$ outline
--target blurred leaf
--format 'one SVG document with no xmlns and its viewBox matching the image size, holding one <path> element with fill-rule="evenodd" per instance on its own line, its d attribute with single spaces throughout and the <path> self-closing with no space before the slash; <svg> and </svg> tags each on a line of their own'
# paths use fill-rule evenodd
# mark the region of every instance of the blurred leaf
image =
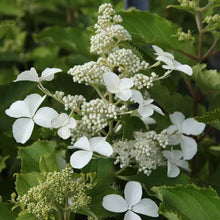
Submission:
<svg viewBox="0 0 220 220">
<path fill-rule="evenodd" d="M 37 216 L 36 218 L 34 214 L 26 213 L 24 214 L 23 214 L 17 217 L 16 220 L 37 220 Z"/>
<path fill-rule="evenodd" d="M 168 5 L 167 8 L 174 8 L 180 10 L 186 11 L 192 14 L 193 16 L 195 14 L 195 10 L 190 7 L 186 6 L 176 5 Z"/>
<path fill-rule="evenodd" d="M 72 52 L 73 50 L 76 51 L 80 52 L 82 54 L 89 54 L 89 36 L 85 29 L 82 29 L 70 27 L 64 27 L 55 26 L 51 27 L 48 27 L 44 29 L 38 34 L 34 36 L 34 38 L 38 43 L 42 43 L 43 42 L 55 45 L 65 49 Z"/>
<path fill-rule="evenodd" d="M 193 67 L 193 73 L 192 77 L 203 93 L 212 92 L 219 92 L 220 90 L 220 72 L 218 72 L 215 70 L 206 70 L 206 64 L 198 64 L 194 66 Z"/>
<path fill-rule="evenodd" d="M 170 22 L 164 18 L 152 13 L 146 11 L 144 12 L 139 11 L 135 10 L 132 10 L 127 12 L 122 12 L 119 14 L 123 17 L 123 22 L 122 24 L 128 31 L 132 36 L 134 43 L 139 43 L 141 42 L 147 44 L 154 44 L 159 46 L 159 47 L 171 49 L 179 51 L 184 51 L 188 53 L 193 53 L 189 47 L 183 42 L 178 41 L 177 33 L 178 27 L 174 25 Z"/>
<path fill-rule="evenodd" d="M 197 186 L 193 185 L 186 185 L 188 186 L 178 185 L 180 186 L 168 187 L 165 186 L 161 187 L 153 187 L 152 189 L 158 196 L 162 202 L 159 209 L 159 213 L 171 220 L 183 219 L 185 220 L 200 219 L 207 220 L 216 219 L 220 219 L 220 200 L 215 191 L 211 188 L 201 188 Z"/>
<path fill-rule="evenodd" d="M 220 146 L 212 146 L 208 149 L 215 151 L 220 151 Z"/>
<path fill-rule="evenodd" d="M 49 166 L 51 162 L 51 161 L 46 164 L 45 165 L 44 159 L 41 160 L 43 160 L 40 165 L 40 161 L 41 156 L 50 154 L 51 153 L 55 150 L 56 144 L 54 141 L 38 141 L 27 147 L 19 147 L 18 155 L 21 160 L 21 172 L 25 173 L 32 172 L 37 171 L 35 172 L 40 172 L 40 167 L 41 165 L 41 168 L 45 168 L 45 166 Z"/>
<path fill-rule="evenodd" d="M 11 206 L 12 207 L 10 204 L 4 203 L 0 203 L 0 219 L 3 220 L 15 220 L 16 216 L 15 215 L 11 210 Z"/>
<path fill-rule="evenodd" d="M 18 17 L 22 16 L 23 12 L 22 11 L 18 6 L 18 1 L 12 0 L 1 0 L 0 3 L 0 15 L 18 16 Z"/>
<path fill-rule="evenodd" d="M 14 22 L 9 20 L 4 20 L 6 21 L 2 21 L 0 24 L 0 40 L 6 33 L 7 35 L 8 31 L 12 30 L 10 29 L 12 28 L 16 25 L 15 24 Z"/>
<path fill-rule="evenodd" d="M 39 180 L 40 174 L 36 172 L 32 172 L 28 173 L 23 173 L 17 174 L 16 181 L 16 190 L 19 196 L 21 196 L 27 193 L 30 188 L 35 186 L 39 184 Z"/>
</svg>

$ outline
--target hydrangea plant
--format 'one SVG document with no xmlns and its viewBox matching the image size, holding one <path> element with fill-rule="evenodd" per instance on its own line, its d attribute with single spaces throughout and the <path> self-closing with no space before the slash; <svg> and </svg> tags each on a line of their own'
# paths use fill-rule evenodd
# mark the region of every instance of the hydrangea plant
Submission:
<svg viewBox="0 0 220 220">
<path fill-rule="evenodd" d="M 153 88 L 168 78 L 176 77 L 188 79 L 194 76 L 194 70 L 190 65 L 177 61 L 174 55 L 154 44 L 143 49 L 150 53 L 151 59 L 146 60 L 132 42 L 133 35 L 123 26 L 122 16 L 116 12 L 111 4 L 105 3 L 99 7 L 97 22 L 94 26 L 94 33 L 90 40 L 90 52 L 97 55 L 97 59 L 71 68 L 67 72 L 73 79 L 73 86 L 80 84 L 90 88 L 96 95 L 91 99 L 84 97 L 80 90 L 75 94 L 66 94 L 62 91 L 50 91 L 46 86 L 47 81 L 51 81 L 63 71 L 58 68 L 46 68 L 39 77 L 34 67 L 19 74 L 14 82 L 29 81 L 36 83 L 41 94 L 30 94 L 22 100 L 15 101 L 5 112 L 9 117 L 16 118 L 11 130 L 17 143 L 24 144 L 29 141 L 35 124 L 48 129 L 56 135 L 56 139 L 64 146 L 62 154 L 54 149 L 44 156 L 40 155 L 40 162 L 39 169 L 44 172 L 36 174 L 35 178 L 29 185 L 29 189 L 25 191 L 19 190 L 19 183 L 29 178 L 23 174 L 19 176 L 17 181 L 18 197 L 13 198 L 14 209 L 21 208 L 20 217 L 29 216 L 30 219 L 78 219 L 79 214 L 88 216 L 88 219 L 107 219 L 112 218 L 130 220 L 141 220 L 139 214 L 157 218 L 160 214 L 170 219 L 175 215 L 179 219 L 183 219 L 179 213 L 172 209 L 169 212 L 167 206 L 163 205 L 159 200 L 167 199 L 161 188 L 156 188 L 161 185 L 174 185 L 179 176 L 189 183 L 186 175 L 190 176 L 193 169 L 194 158 L 198 150 L 198 141 L 205 129 L 205 123 L 196 121 L 192 116 L 185 119 L 184 114 L 174 107 L 174 111 L 169 114 L 161 101 L 152 97 Z M 179 1 L 182 9 L 199 11 L 197 1 Z M 63 108 L 40 107 L 44 100 L 50 98 L 54 99 Z M 215 17 L 207 17 L 203 20 L 211 27 L 220 19 Z M 157 120 L 170 120 L 169 125 L 157 129 Z M 180 41 L 190 37 L 179 30 L 178 35 Z M 156 183 L 160 175 L 167 176 L 164 183 Z M 153 199 L 141 199 L 143 193 L 149 196 Z M 120 195 L 125 184 L 124 194 L 125 198 Z M 124 217 L 119 213 L 125 213 Z M 51 167 L 55 168 L 52 172 Z M 195 187 L 194 191 L 199 190 Z"/>
</svg>

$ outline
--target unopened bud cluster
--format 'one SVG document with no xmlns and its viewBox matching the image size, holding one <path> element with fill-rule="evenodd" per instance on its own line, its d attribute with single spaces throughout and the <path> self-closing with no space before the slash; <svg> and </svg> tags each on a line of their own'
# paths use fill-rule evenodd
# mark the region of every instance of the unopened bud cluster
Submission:
<svg viewBox="0 0 220 220">
<path fill-rule="evenodd" d="M 100 64 L 99 60 L 96 62 L 92 61 L 84 64 L 82 65 L 77 65 L 72 68 L 67 73 L 73 76 L 73 81 L 77 83 L 87 83 L 85 84 L 94 83 L 101 83 L 103 82 L 102 75 L 106 72 L 110 71 L 110 68 L 102 64 L 102 63 Z"/>
<path fill-rule="evenodd" d="M 111 66 L 112 69 L 116 67 L 118 67 L 118 70 L 124 74 L 125 76 L 129 76 L 133 75 L 141 70 L 145 70 L 148 68 L 149 64 L 145 61 L 141 61 L 139 57 L 133 53 L 133 51 L 129 49 L 127 49 L 121 48 L 123 49 L 119 49 L 109 55 L 107 59 L 107 63 Z"/>
<path fill-rule="evenodd" d="M 49 172 L 44 175 L 44 181 L 40 181 L 39 185 L 30 188 L 28 192 L 22 196 L 18 197 L 18 201 L 25 209 L 28 213 L 32 213 L 39 219 L 47 219 L 49 215 L 55 210 L 57 206 L 64 208 L 66 208 L 67 201 L 71 198 L 72 202 L 68 208 L 75 212 L 82 208 L 86 208 L 89 203 L 90 203 L 91 199 L 86 193 L 86 189 L 87 190 L 91 188 L 91 184 L 85 183 L 84 179 L 80 178 L 77 178 L 73 176 L 72 168 L 68 165 L 65 169 L 60 172 Z"/>
<path fill-rule="evenodd" d="M 82 103 L 83 103 L 87 100 L 81 95 L 77 95 L 71 96 L 73 95 L 66 95 L 68 96 L 64 96 L 62 99 L 63 103 L 64 103 L 65 109 L 66 110 L 70 109 L 74 111 L 75 110 L 79 110 Z"/>
<path fill-rule="evenodd" d="M 195 0 L 178 0 L 179 4 L 184 7 L 189 7 L 195 9 L 197 8 L 197 1 Z"/>
<path fill-rule="evenodd" d="M 84 102 L 81 107 L 82 114 L 83 116 L 81 122 L 81 124 L 87 127 L 87 129 L 88 129 L 94 132 L 98 132 L 102 129 L 106 127 L 108 124 L 108 120 L 111 119 L 116 119 L 118 114 L 120 111 L 120 109 L 116 106 L 114 104 L 108 103 L 104 101 L 101 99 L 95 99 L 88 102 Z"/>
<path fill-rule="evenodd" d="M 95 26 L 94 26 L 96 30 L 96 35 L 92 36 L 90 42 L 91 40 L 91 45 L 90 50 L 92 53 L 96 53 L 100 55 L 107 54 L 111 53 L 112 49 L 121 41 L 130 41 L 131 37 L 127 30 L 122 26 L 118 23 L 122 23 L 122 19 L 120 15 L 116 15 L 114 9 L 113 9 L 111 4 L 107 4 L 100 5 L 98 20 Z"/>
<path fill-rule="evenodd" d="M 154 170 L 159 166 L 165 165 L 164 164 L 164 162 L 163 157 L 161 151 L 161 147 L 164 148 L 167 146 L 168 142 L 166 132 L 162 132 L 161 134 L 158 134 L 154 131 L 151 131 L 143 133 L 141 132 L 136 132 L 134 136 L 134 140 L 124 141 L 120 141 L 114 142 L 113 147 L 114 151 L 116 154 L 116 158 L 114 163 L 116 164 L 120 163 L 120 168 L 131 166 L 135 163 L 137 164 L 139 168 L 139 172 L 143 171 L 146 175 L 150 175 L 152 171 L 153 170 Z"/>
<path fill-rule="evenodd" d="M 203 23 L 207 23 L 208 25 L 206 28 L 207 31 L 212 31 L 218 28 L 218 27 L 220 23 L 220 15 L 218 14 L 216 14 L 212 16 L 206 16 L 203 21 Z"/>
<path fill-rule="evenodd" d="M 185 41 L 194 40 L 194 38 L 191 34 L 191 32 L 189 29 L 187 33 L 183 32 L 181 28 L 179 29 L 178 30 L 178 34 L 177 32 L 178 38 L 178 40 L 181 41 Z"/>
<path fill-rule="evenodd" d="M 139 73 L 134 75 L 132 78 L 134 83 L 134 86 L 135 88 L 140 90 L 140 89 L 144 88 L 148 89 L 153 86 L 153 82 L 158 78 L 158 75 L 153 72 L 152 71 L 151 76 L 149 76 L 142 74 Z"/>
</svg>

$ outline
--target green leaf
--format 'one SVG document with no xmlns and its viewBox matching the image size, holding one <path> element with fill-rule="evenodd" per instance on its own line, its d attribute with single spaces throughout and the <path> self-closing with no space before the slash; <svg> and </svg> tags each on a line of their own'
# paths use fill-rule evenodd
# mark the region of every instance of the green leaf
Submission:
<svg viewBox="0 0 220 220">
<path fill-rule="evenodd" d="M 178 5 L 170 5 L 166 7 L 169 8 L 174 8 L 179 10 L 186 11 L 194 15 L 195 13 L 195 9 L 194 9 L 190 7 Z M 198 7 L 197 9 L 199 9 Z"/>
<path fill-rule="evenodd" d="M 6 21 L 8 20 L 1 22 L 0 25 L 0 40 L 3 36 L 4 38 L 4 35 L 8 33 L 14 26 L 15 28 L 15 23 L 12 21 Z"/>
<path fill-rule="evenodd" d="M 204 115 L 199 117 L 196 117 L 196 120 L 200 122 L 205 122 L 203 123 L 209 124 L 216 128 L 216 129 L 220 130 L 220 108 L 216 109 L 210 112 L 208 112 Z"/>
<path fill-rule="evenodd" d="M 98 158 L 100 159 L 95 159 L 91 160 L 89 164 L 84 168 L 82 170 L 83 173 L 96 173 L 96 177 L 98 180 L 106 185 L 111 185 L 112 181 L 112 166 L 113 162 L 112 159 L 106 158 Z"/>
<path fill-rule="evenodd" d="M 123 137 L 124 139 L 128 139 L 129 140 L 133 138 L 133 132 L 136 131 L 141 131 L 139 130 L 145 131 L 146 129 L 146 127 L 144 123 L 143 122 L 139 117 L 131 116 L 127 114 L 128 115 L 123 115 L 121 119 L 122 121 L 123 127 L 122 125 Z"/>
<path fill-rule="evenodd" d="M 18 5 L 18 1 L 12 0 L 1 0 L 0 3 L 0 15 L 7 15 L 18 16 L 18 17 L 22 16 L 23 13 Z"/>
<path fill-rule="evenodd" d="M 117 215 L 116 213 L 110 212 L 104 209 L 102 205 L 103 197 L 109 194 L 119 194 L 115 190 L 106 185 L 99 182 L 91 191 L 88 195 L 92 197 L 92 200 L 89 206 L 90 210 L 98 217 L 111 217 Z"/>
<path fill-rule="evenodd" d="M 160 204 L 159 213 L 171 220 L 175 220 L 179 219 L 190 220 L 195 219 L 203 220 L 220 219 L 220 200 L 215 191 L 211 188 L 201 188 L 195 185 L 189 185 L 185 186 L 179 185 L 180 186 L 168 187 L 165 186 L 161 187 L 153 187 L 152 189 L 158 196 L 162 203 Z"/>
<path fill-rule="evenodd" d="M 194 66 L 193 67 L 193 73 L 192 77 L 203 93 L 215 92 L 219 92 L 220 90 L 220 72 L 218 72 L 215 70 L 206 70 L 206 64 L 198 64 Z"/>
<path fill-rule="evenodd" d="M 191 116 L 193 108 L 193 101 L 191 97 L 187 95 L 184 96 L 179 93 L 171 93 L 166 87 L 162 86 L 158 83 L 159 84 L 155 84 L 150 90 L 151 95 L 154 100 L 163 108 L 163 110 L 169 114 L 174 113 L 172 112 L 178 111 L 182 112 L 185 116 Z"/>
<path fill-rule="evenodd" d="M 3 157 L 0 155 L 0 173 L 6 166 L 5 161 L 7 160 L 9 156 Z"/>
<path fill-rule="evenodd" d="M 34 214 L 28 213 L 24 213 L 26 214 L 23 214 L 17 217 L 16 220 L 37 220 L 37 218 Z"/>
<path fill-rule="evenodd" d="M 188 184 L 193 182 L 190 179 L 186 174 L 182 173 L 177 177 L 175 178 L 171 178 L 167 177 L 167 168 L 164 167 L 160 167 L 155 170 L 148 176 L 142 173 L 130 176 L 122 176 L 129 180 L 137 181 L 144 184 L 148 189 L 154 186 L 163 186 L 161 185 L 173 186 L 177 184 Z"/>
<path fill-rule="evenodd" d="M 39 166 L 41 156 L 50 154 L 55 150 L 56 144 L 54 141 L 38 141 L 36 142 L 30 146 L 26 147 L 19 147 L 18 155 L 21 159 L 21 172 L 25 173 L 32 172 L 37 171 L 35 172 L 40 172 L 40 164 Z"/>
<path fill-rule="evenodd" d="M 174 25 L 170 22 L 164 18 L 157 15 L 149 12 L 145 12 L 134 10 L 126 12 L 122 12 L 119 14 L 123 17 L 123 22 L 122 24 L 128 31 L 132 36 L 133 42 L 136 43 L 154 44 L 159 46 L 163 48 L 167 48 L 179 51 L 184 51 L 191 54 L 190 48 L 188 48 L 184 42 L 178 41 L 177 33 L 178 27 Z"/>
<path fill-rule="evenodd" d="M 30 188 L 35 186 L 39 184 L 39 182 L 40 174 L 36 172 L 32 172 L 30 173 L 23 173 L 17 174 L 16 181 L 16 190 L 18 194 L 19 195 L 21 196 L 27 193 Z"/>
<path fill-rule="evenodd" d="M 56 152 L 54 150 L 51 154 L 47 154 L 43 155 L 40 157 L 40 161 L 39 166 L 41 171 L 49 172 L 58 171 L 59 171 L 59 168 L 57 162 L 56 156 Z"/>
</svg>

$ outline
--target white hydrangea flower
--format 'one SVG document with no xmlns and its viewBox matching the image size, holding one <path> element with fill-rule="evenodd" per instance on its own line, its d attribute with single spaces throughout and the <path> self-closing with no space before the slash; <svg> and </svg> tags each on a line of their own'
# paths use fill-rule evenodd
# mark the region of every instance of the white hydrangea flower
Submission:
<svg viewBox="0 0 220 220">
<path fill-rule="evenodd" d="M 132 92 L 130 88 L 133 87 L 133 80 L 128 78 L 126 78 L 120 79 L 119 76 L 112 72 L 107 72 L 103 74 L 103 78 L 108 91 L 111 93 L 115 94 L 117 98 L 122 99 L 120 100 L 127 101 L 132 96 Z"/>
<path fill-rule="evenodd" d="M 205 127 L 204 123 L 197 122 L 195 119 L 191 118 L 185 119 L 185 116 L 180 112 L 175 112 L 169 116 L 171 121 L 174 124 L 170 126 L 167 129 L 170 135 L 169 138 L 169 144 L 176 145 L 180 144 L 181 148 L 183 152 L 183 159 L 189 160 L 193 158 L 197 151 L 197 144 L 195 140 L 191 137 L 185 136 L 188 135 L 198 135 L 202 133 Z"/>
<path fill-rule="evenodd" d="M 182 64 L 174 59 L 174 57 L 171 53 L 165 52 L 162 49 L 155 45 L 152 46 L 155 52 L 156 52 L 155 55 L 157 55 L 156 61 L 157 60 L 165 63 L 166 64 L 162 66 L 164 69 L 180 71 L 180 72 L 184 72 L 186 74 L 190 76 L 193 74 L 193 70 L 192 69 L 189 65 L 183 64 Z"/>
<path fill-rule="evenodd" d="M 126 185 L 124 191 L 125 200 L 122 196 L 115 194 L 110 194 L 104 197 L 102 203 L 103 207 L 109 211 L 113 212 L 120 213 L 126 212 L 124 218 L 124 220 L 141 220 L 140 216 L 135 213 L 141 214 L 152 217 L 157 217 L 159 216 L 158 211 L 158 207 L 156 203 L 152 200 L 147 198 L 141 199 L 142 195 L 142 188 L 140 183 L 135 181 L 129 181 Z"/>
<path fill-rule="evenodd" d="M 143 117 L 141 118 L 146 118 L 152 115 L 153 115 L 154 111 L 158 112 L 159 114 L 164 115 L 164 114 L 160 108 L 153 104 L 151 104 L 154 100 L 152 99 L 144 100 L 142 94 L 137 90 L 132 90 L 132 95 L 131 99 L 135 102 L 137 102 L 139 105 L 138 110 L 137 108 L 138 113 Z"/>
<path fill-rule="evenodd" d="M 51 123 L 53 128 L 59 128 L 57 133 L 62 139 L 66 139 L 70 137 L 71 135 L 71 130 L 69 129 L 74 129 L 76 126 L 76 120 L 74 118 L 70 117 L 65 113 L 62 113 L 57 116 L 57 117 L 53 119 Z"/>
<path fill-rule="evenodd" d="M 48 128 L 51 128 L 51 120 L 57 116 L 58 114 L 54 109 L 47 107 L 43 107 L 39 109 L 38 109 L 41 104 L 44 100 L 46 96 L 42 97 L 40 95 L 36 94 L 32 94 L 27 96 L 24 100 L 20 100 L 13 103 L 5 112 L 8 116 L 15 118 L 19 118 L 14 122 L 13 127 L 13 135 L 15 139 L 18 143 L 20 143 L 24 144 L 30 137 L 34 128 L 34 123 L 35 123 L 40 126 Z"/>
<path fill-rule="evenodd" d="M 178 176 L 180 172 L 179 166 L 180 167 L 188 171 L 190 171 L 188 162 L 182 159 L 183 155 L 183 152 L 179 150 L 175 150 L 167 151 L 169 150 L 165 150 L 162 152 L 163 156 L 167 159 L 167 164 L 168 168 L 167 171 L 167 176 L 173 178 Z"/>
<path fill-rule="evenodd" d="M 22 72 L 18 75 L 16 80 L 15 80 L 12 82 L 25 81 L 39 82 L 44 81 L 52 81 L 54 78 L 54 74 L 60 72 L 62 72 L 62 70 L 57 68 L 47 68 L 42 72 L 40 77 L 38 77 L 38 74 L 35 68 L 33 67 L 29 70 L 27 70 Z"/>
<path fill-rule="evenodd" d="M 92 158 L 93 152 L 96 152 L 100 154 L 108 157 L 112 155 L 113 151 L 113 150 L 110 144 L 106 141 L 105 142 L 105 137 L 94 137 L 88 140 L 88 138 L 84 136 L 85 137 L 81 137 L 73 146 L 69 146 L 68 149 L 76 149 L 74 148 L 82 149 L 73 153 L 70 158 L 70 163 L 73 168 L 80 169 L 87 165 Z"/>
</svg>

